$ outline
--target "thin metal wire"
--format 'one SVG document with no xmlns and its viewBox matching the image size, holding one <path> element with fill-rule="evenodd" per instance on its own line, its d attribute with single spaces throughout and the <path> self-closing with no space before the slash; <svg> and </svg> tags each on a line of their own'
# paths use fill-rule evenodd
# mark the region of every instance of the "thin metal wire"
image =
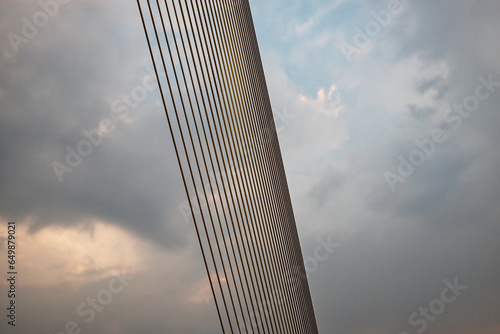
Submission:
<svg viewBox="0 0 500 334">
<path fill-rule="evenodd" d="M 291 225 L 295 226 L 295 223 L 293 219 L 293 212 L 291 209 L 291 205 L 286 204 L 290 204 L 289 195 L 287 199 L 288 191 L 286 180 L 281 176 L 284 176 L 284 170 L 282 165 L 281 154 L 279 151 L 279 146 L 277 145 L 277 141 L 271 140 L 270 142 L 274 148 L 273 160 L 278 164 L 278 171 L 275 175 L 280 177 L 280 185 L 283 190 L 277 195 L 281 198 L 280 203 L 284 206 L 287 217 L 287 222 L 293 222 L 293 224 L 289 224 L 285 225 L 286 230 L 284 232 L 288 234 L 291 233 L 292 240 L 295 241 L 293 237 L 293 233 L 290 229 Z M 262 95 L 266 101 L 265 101 L 269 106 L 268 110 L 270 110 L 270 103 L 268 100 L 267 88 L 265 86 L 265 82 L 259 75 L 259 80 L 262 80 L 262 85 L 265 89 Z M 298 267 L 300 269 L 303 265 L 302 256 L 300 256 L 300 261 L 292 261 L 292 268 Z M 274 123 L 269 122 L 269 126 L 274 128 L 271 132 L 271 136 L 276 136 L 276 131 L 274 127 Z M 297 254 L 297 251 L 300 251 L 300 247 L 294 247 L 289 251 L 293 252 L 290 254 Z M 258 49 L 256 45 L 256 40 L 257 39 L 253 38 L 254 45 Z M 253 21 L 248 20 L 251 25 L 253 25 Z M 304 269 L 303 279 L 306 278 Z M 258 55 L 258 53 L 251 53 L 254 55 Z M 292 244 L 298 245 L 294 241 Z M 258 63 L 261 64 L 260 60 L 259 58 Z M 243 2 L 247 5 L 249 3 Z M 301 285 L 301 289 L 304 287 Z M 307 304 L 305 309 L 307 310 Z M 298 239 L 295 240 L 298 242 Z"/>
<path fill-rule="evenodd" d="M 237 226 L 240 238 L 242 241 L 242 245 L 238 244 L 240 259 L 245 266 L 243 264 L 243 271 L 249 289 L 251 281 L 249 283 L 248 276 L 252 277 L 249 270 L 247 275 L 247 269 L 250 266 L 248 256 L 243 240 L 242 230 L 241 226 L 243 217 L 241 212 L 242 212 L 239 201 L 234 191 L 236 182 L 232 171 L 228 174 L 226 165 L 223 159 L 225 175 L 228 181 L 228 182 L 233 185 L 228 187 L 233 203 L 236 202 L 239 206 L 234 206 L 236 222 L 233 226 Z M 226 107 L 225 102 L 221 96 L 220 86 L 215 84 L 209 88 L 215 100 L 214 90 L 213 86 L 215 86 L 216 97 L 220 108 Z M 216 80 L 213 60 L 212 57 L 208 57 L 203 53 L 205 66 L 212 75 L 213 80 Z M 223 131 L 221 134 L 224 149 L 226 152 L 226 159 L 228 151 L 232 154 L 231 146 L 227 133 Z M 211 39 L 206 35 L 205 31 L 202 27 L 203 39 L 207 48 L 208 48 L 209 41 L 211 45 Z M 254 301 L 251 294 L 251 290 L 248 289 L 250 296 L 250 301 L 253 314 L 255 314 L 255 308 Z M 216 113 L 217 118 L 217 122 L 222 132 L 222 122 L 220 118 L 220 113 Z M 243 250 L 245 261 L 240 257 L 242 256 L 241 247 Z M 198 27 L 198 20 L 195 19 L 196 26 Z M 198 12 L 200 12 L 199 5 L 197 2 Z M 203 23 L 200 15 L 199 19 L 201 23 Z M 212 114 L 212 118 L 215 119 L 214 114 Z M 225 191 L 226 199 L 228 198 Z M 207 64 L 207 57 L 209 65 Z M 220 146 L 220 140 L 218 142 Z"/>
<path fill-rule="evenodd" d="M 217 266 L 207 227 L 203 211 L 201 211 L 203 226 L 207 237 L 206 239 L 208 243 L 211 257 L 215 270 L 219 287 L 223 300 L 223 304 L 226 311 L 228 323 L 232 333 L 233 332 L 232 323 L 227 304 L 224 294 L 219 273 L 217 269 Z M 190 174 L 196 193 L 198 194 L 198 192 L 190 160 L 188 155 L 181 124 L 179 119 L 179 115 L 175 101 L 173 97 L 172 88 L 168 75 L 167 74 L 167 79 L 177 122 L 182 139 L 184 151 L 185 152 Z M 162 26 L 165 34 L 165 41 L 168 49 L 173 70 L 181 102 L 181 106 L 186 120 L 188 119 L 187 117 L 185 104 L 183 99 L 173 58 L 168 38 L 166 35 L 163 17 L 161 11 L 158 6 Z M 167 68 L 164 57 L 162 48 L 150 2 L 149 0 L 147 2 L 151 19 L 153 26 L 161 57 L 162 63 L 166 73 L 167 73 Z M 192 148 L 195 153 L 196 164 L 200 178 L 202 178 L 198 158 L 195 149 L 191 130 L 188 122 L 186 122 L 189 136 Z M 198 206 L 201 207 L 201 204 L 199 196 L 197 196 Z M 209 273 L 209 278 L 211 281 L 211 276 Z M 216 293 L 212 289 L 214 295 Z M 200 243 L 202 245 L 201 240 Z"/>
<path fill-rule="evenodd" d="M 249 91 L 249 77 L 242 75 L 241 70 L 245 58 L 241 51 L 242 40 L 234 41 L 240 36 L 236 36 L 233 28 L 237 25 L 227 23 L 227 12 L 232 12 L 231 6 L 229 11 L 223 11 L 224 21 L 224 28 L 226 41 L 233 47 L 227 48 L 232 55 L 228 56 L 236 61 L 230 64 L 231 69 L 234 80 L 237 83 L 238 99 L 239 104 L 244 104 L 243 112 L 238 112 L 237 116 L 244 125 L 237 127 L 240 135 L 243 139 L 243 146 L 249 146 L 249 150 L 253 151 L 254 143 L 250 143 L 248 127 L 249 129 L 247 114 L 253 112 L 249 105 L 255 98 Z M 243 159 L 247 168 L 251 175 L 247 175 L 247 181 L 251 196 L 251 204 L 255 203 L 254 215 L 257 210 L 256 218 L 258 222 L 252 226 L 254 234 L 258 236 L 258 246 L 261 251 L 260 256 L 261 264 L 263 263 L 265 268 L 267 280 L 266 284 L 267 296 L 274 299 L 269 290 L 274 283 L 276 276 L 274 271 L 269 266 L 269 258 L 268 247 L 264 247 L 263 242 L 264 237 L 262 231 L 262 227 L 267 224 L 263 218 L 262 208 L 260 204 L 262 197 L 256 197 L 256 191 L 261 189 L 256 186 L 257 179 L 255 173 L 255 164 L 243 154 Z M 273 319 L 277 321 L 281 331 L 283 332 L 283 316 L 282 309 L 278 317 L 275 302 L 272 302 L 271 308 L 274 315 Z M 273 275 L 273 280 L 269 282 L 269 275 Z M 266 252 L 266 256 L 261 255 Z"/>
<path fill-rule="evenodd" d="M 223 167 L 221 171 L 220 163 L 218 159 L 216 159 L 218 168 L 222 173 L 221 181 L 224 185 L 224 175 L 226 178 L 226 183 L 229 187 L 223 187 L 224 197 L 231 221 L 235 220 L 239 221 L 239 218 L 236 212 L 234 217 L 229 203 L 228 188 L 231 193 L 231 198 L 234 199 L 231 186 L 231 180 L 228 176 L 233 174 L 228 172 L 228 168 L 224 159 L 223 160 L 224 150 L 225 146 L 226 148 L 225 139 L 222 133 L 219 138 L 217 123 L 214 116 L 216 112 L 215 108 L 216 106 L 215 99 L 216 99 L 213 86 L 209 86 L 211 94 L 207 94 L 214 100 L 214 106 L 212 106 L 212 101 L 209 97 L 208 99 L 211 117 L 214 125 L 215 136 L 217 140 L 217 146 L 221 155 L 221 159 Z M 205 69 L 208 73 L 209 70 L 207 62 L 207 58 L 204 52 L 200 53 L 200 49 L 195 38 L 194 43 L 197 55 L 200 62 L 201 71 L 203 80 L 203 84 L 207 87 L 207 78 L 202 66 L 205 65 Z M 243 259 L 242 258 L 240 245 L 236 243 L 238 256 L 239 255 L 245 281 L 248 283 L 248 281 Z M 244 287 L 242 286 L 247 313 L 250 310 L 247 299 Z M 188 9 L 187 14 L 189 20 L 190 26 L 193 26 L 193 21 Z M 236 225 L 232 223 L 233 232 L 236 237 Z M 238 270 L 241 285 L 244 285 L 241 281 L 241 270 L 239 267 Z M 196 28 L 198 31 L 198 23 L 195 19 Z M 224 142 L 223 146 L 221 144 L 221 137 Z M 234 249 L 234 240 L 231 238 L 232 243 Z M 202 53 L 203 57 L 199 57 Z M 201 58 L 203 58 L 203 62 L 201 62 Z M 210 136 L 213 136 L 212 131 Z M 248 315 L 250 317 L 249 312 Z M 226 156 L 227 158 L 227 151 Z"/>
<path fill-rule="evenodd" d="M 234 283 L 239 307 L 242 315 L 244 312 L 242 307 L 240 295 L 235 283 L 232 279 L 235 277 L 230 255 L 229 253 L 226 239 L 223 235 L 223 229 L 220 215 L 217 204 L 215 207 L 220 230 L 223 237 L 222 238 L 231 273 L 231 279 L 230 281 L 224 265 L 224 261 L 222 261 L 224 271 L 228 286 L 232 283 Z M 201 120 L 203 119 L 199 102 L 198 95 L 195 88 L 195 82 L 191 68 L 189 65 L 188 54 L 185 44 L 183 35 L 180 33 L 180 38 L 186 62 L 186 67 L 188 70 L 190 79 L 193 86 L 194 96 L 198 112 Z M 201 127 L 203 131 L 204 140 L 207 144 L 208 154 L 212 171 L 215 176 L 217 172 L 214 165 L 211 152 L 211 147 L 215 148 L 215 144 L 212 131 L 209 127 L 211 138 L 211 145 L 208 145 L 208 137 L 205 128 L 206 122 L 202 122 Z M 180 32 L 181 28 L 178 12 L 174 3 L 173 9 L 177 24 L 177 28 Z M 200 83 L 197 68 L 194 66 L 200 93 L 202 92 L 201 84 Z M 194 62 L 194 55 L 189 38 L 188 34 L 187 37 L 190 49 L 190 54 Z M 210 191 L 214 194 L 214 189 L 210 178 L 209 179 Z M 202 151 L 204 161 L 207 174 L 208 176 L 209 172 L 206 163 L 205 156 Z M 238 328 L 241 328 L 236 310 L 235 312 Z M 224 207 L 221 208 L 227 225 L 227 219 Z M 183 19 L 184 30 L 187 32 L 187 28 L 185 20 Z M 204 99 L 202 99 L 203 106 L 206 113 L 206 105 Z M 216 182 L 217 193 L 220 193 L 219 184 Z M 232 296 L 231 289 L 229 289 L 232 302 L 234 303 Z M 181 13 L 182 11 L 182 5 L 178 2 Z M 217 153 L 214 148 L 214 153 L 217 159 Z M 192 110 L 193 108 L 190 98 L 190 104 Z M 166 0 L 164 5 L 168 6 Z M 173 31 L 173 27 L 171 23 L 171 28 Z M 203 94 L 199 95 L 203 98 Z M 198 127 L 197 132 L 199 137 Z M 167 13 L 169 12 L 167 6 Z M 186 89 L 188 88 L 186 82 Z M 180 61 L 180 57 L 178 53 L 179 59 Z"/>
<path fill-rule="evenodd" d="M 150 39 L 144 17 L 140 0 L 137 0 L 139 10 L 149 49 L 153 62 L 154 69 L 159 87 L 161 97 L 167 119 L 172 140 L 175 148 L 176 156 L 180 169 L 184 186 L 188 195 L 188 200 L 195 227 L 196 232 L 199 243 L 202 245 L 201 235 L 200 234 L 198 224 L 195 217 L 193 205 L 188 192 L 188 187 L 186 181 L 186 176 L 181 161 L 178 148 L 169 114 L 168 113 L 164 93 L 157 66 L 155 61 Z M 225 332 L 219 304 L 217 300 L 213 284 L 210 278 L 210 270 L 207 261 L 207 257 L 202 246 L 202 254 L 205 267 L 209 280 L 212 293 L 214 297 L 214 301 L 216 305 L 219 321 L 224 332 Z M 170 81 L 168 85 L 172 102 L 176 108 L 171 88 Z M 185 154 L 186 152 L 184 139 L 182 136 L 182 141 Z M 151 8 L 148 1 L 149 12 L 151 15 Z M 158 44 L 159 46 L 159 41 L 157 38 Z M 157 37 L 156 30 L 155 32 Z"/>
<path fill-rule="evenodd" d="M 269 294 L 268 279 L 268 275 L 262 272 L 263 261 L 262 254 L 263 247 L 261 243 L 260 236 L 256 233 L 255 226 L 258 222 L 256 210 L 254 206 L 255 198 L 249 198 L 254 194 L 250 194 L 251 186 L 248 179 L 248 163 L 245 155 L 241 154 L 242 150 L 242 143 L 245 139 L 241 133 L 241 119 L 238 121 L 238 116 L 243 108 L 241 96 L 241 78 L 237 77 L 234 66 L 237 59 L 234 55 L 233 46 L 229 47 L 228 43 L 226 27 L 221 24 L 211 4 L 211 15 L 215 26 L 223 33 L 218 36 L 218 45 L 221 45 L 221 55 L 234 61 L 223 63 L 223 69 L 224 77 L 229 80 L 227 86 L 232 88 L 229 92 L 233 109 L 230 115 L 231 122 L 236 131 L 234 135 L 237 139 L 238 159 L 242 161 L 246 168 L 242 170 L 242 177 L 244 197 L 250 219 L 249 226 L 250 235 L 253 236 L 253 246 L 257 267 L 258 275 L 264 283 L 260 285 L 263 292 Z M 269 304 L 264 302 L 263 296 L 261 302 L 263 303 L 262 308 L 268 308 L 265 314 L 269 314 Z M 274 321 L 270 324 L 274 327 Z M 265 321 L 269 322 L 268 317 Z"/>
<path fill-rule="evenodd" d="M 222 257 L 222 253 L 218 235 L 215 227 L 214 218 L 209 204 L 207 207 L 214 236 L 217 247 L 218 254 L 220 258 L 225 280 L 229 284 L 227 281 L 228 277 L 225 262 Z M 177 38 L 174 38 L 174 41 L 177 58 L 180 64 L 181 73 L 185 86 L 186 91 L 190 91 L 186 79 L 186 75 L 180 54 Z M 202 164 L 204 165 L 207 176 L 210 174 L 208 168 L 199 130 L 198 123 L 194 121 L 195 130 L 201 150 L 202 160 Z M 205 202 L 209 203 L 207 192 L 200 168 L 196 152 L 195 156 L 201 180 L 203 192 L 205 198 Z M 229 296 L 238 327 L 239 329 L 239 320 L 238 320 L 236 308 L 233 297 L 232 290 L 228 287 Z M 175 31 L 167 2 L 165 0 L 166 11 L 172 32 Z M 194 107 L 192 102 L 191 95 L 187 93 L 189 108 L 195 121 Z M 163 18 L 159 4 L 157 2 L 162 24 L 164 26 Z M 209 176 L 208 181 L 211 193 L 213 193 L 213 187 Z M 215 206 L 217 213 L 217 219 L 220 223 L 220 215 L 217 206 Z M 176 80 L 179 91 L 181 90 L 179 81 L 176 74 Z M 186 58 L 186 65 L 191 75 L 191 70 L 188 62 Z M 186 111 L 187 107 L 183 104 L 186 120 L 187 118 Z M 171 51 L 169 48 L 172 64 L 174 61 Z M 230 326 L 232 329 L 232 325 L 229 318 Z M 219 275 L 217 275 L 220 282 L 221 279 Z M 188 132 L 190 128 L 188 121 Z M 181 95 L 181 101 L 183 101 L 182 94 Z M 190 134 L 191 140 L 193 140 L 191 136 L 191 131 Z M 176 72 L 174 67 L 174 69 L 174 75 Z M 195 150 L 193 142 L 193 150 Z M 181 40 L 183 41 L 181 33 Z M 210 150 L 209 152 L 210 157 L 211 159 Z M 173 6 L 173 7 L 175 11 L 175 6 Z M 222 291 L 222 285 L 220 286 Z M 166 33 L 165 36 L 167 38 Z M 195 98 L 196 94 L 194 94 Z M 168 39 L 167 44 L 168 46 Z M 206 139 L 206 132 L 205 137 Z M 207 235 L 208 237 L 208 230 Z"/>
<path fill-rule="evenodd" d="M 270 120 L 266 121 L 265 120 L 263 127 L 264 125 L 264 129 L 265 129 L 271 126 L 271 125 L 275 125 L 273 123 L 271 124 Z M 279 198 L 281 194 L 279 192 L 275 197 Z M 266 107 L 264 105 L 264 113 L 266 113 Z M 266 146 L 269 147 L 267 140 L 266 142 Z M 270 105 L 267 109 L 268 110 L 270 110 Z M 294 302 L 294 306 L 295 305 L 298 303 Z M 273 166 L 272 161 L 271 162 L 271 166 Z M 279 203 L 282 205 L 282 204 L 281 200 Z M 261 103 L 263 102 L 261 101 L 260 101 Z M 260 88 L 262 87 L 261 85 Z M 272 160 L 274 160 L 273 158 Z"/>
<path fill-rule="evenodd" d="M 301 249 L 291 202 L 289 189 L 284 170 L 283 162 L 277 138 L 272 142 L 276 152 L 275 156 L 280 170 L 278 174 L 282 181 L 283 193 L 288 210 L 288 212 L 290 221 L 289 228 L 292 234 L 295 247 L 296 264 L 300 270 L 302 284 L 300 285 L 303 292 L 303 300 L 308 311 L 308 324 L 312 332 L 317 332 L 317 326 L 308 283 L 304 265 L 302 252 Z M 244 0 L 243 3 L 246 8 L 246 11 L 249 24 L 251 28 L 253 43 L 257 52 L 253 52 L 252 55 L 254 55 L 258 58 L 257 63 L 262 74 L 260 77 L 265 88 L 264 98 L 266 99 L 269 106 L 270 106 L 269 96 L 267 93 L 267 85 L 264 78 L 264 72 L 262 66 L 262 62 L 260 58 L 260 52 L 258 52 L 258 44 L 255 34 L 255 30 L 251 16 L 251 12 L 248 1 Z M 273 135 L 276 136 L 276 131 L 273 123 L 270 125 L 274 128 Z"/>
<path fill-rule="evenodd" d="M 262 193 L 262 189 L 266 189 L 269 183 L 262 184 L 262 176 L 266 177 L 270 173 L 264 173 L 262 170 L 262 164 L 257 164 L 257 169 L 258 167 L 260 173 L 258 175 L 257 180 L 259 184 L 258 190 L 260 195 L 258 198 L 262 199 L 265 198 L 268 202 L 269 200 L 268 196 L 268 192 Z M 274 272 L 274 266 L 279 267 L 281 263 L 276 263 L 275 253 L 277 253 L 274 242 L 269 243 L 273 251 L 270 256 L 274 261 L 272 270 L 276 278 L 276 272 Z M 244 63 L 245 71 L 246 75 L 244 76 L 247 80 L 246 79 L 247 85 L 250 80 L 247 79 L 251 78 L 253 82 L 253 79 L 250 72 L 256 70 L 253 68 L 247 68 L 247 62 Z M 247 118 L 247 126 L 250 130 L 259 131 L 255 129 L 253 119 L 255 116 Z M 251 102 L 253 109 L 260 108 L 255 103 L 257 96 L 253 95 L 255 97 L 250 99 L 246 102 Z M 267 219 L 272 220 L 277 217 L 269 217 L 269 211 L 270 205 L 266 205 L 264 206 Z M 238 25 L 233 22 L 233 24 L 228 24 L 229 26 L 234 27 L 245 27 L 245 25 Z M 264 223 L 264 227 L 269 237 L 269 228 L 268 224 Z M 262 138 L 258 137 L 252 137 L 255 144 L 255 139 L 257 139 L 257 145 Z M 252 145 L 250 149 L 255 156 L 254 145 Z M 290 311 L 289 316 L 286 320 L 287 320 L 288 326 L 290 326 Z M 262 160 L 262 155 L 260 151 L 257 158 Z M 285 303 L 285 308 L 289 311 L 288 306 L 289 308 L 289 303 Z M 282 283 L 279 288 L 281 293 L 283 294 Z M 241 56 L 242 49 L 241 44 L 239 48 Z M 282 279 L 283 277 L 281 272 L 278 276 Z M 245 20 L 239 20 L 240 23 Z M 276 238 L 272 238 L 272 240 L 277 240 Z M 246 42 L 246 34 L 244 40 Z M 274 294 L 270 297 L 275 297 Z M 274 299 L 277 304 L 276 298 L 274 298 Z M 231 15 L 232 17 L 234 19 L 234 15 Z M 235 14 L 232 12 L 231 10 L 231 14 Z M 243 115 L 244 118 L 247 115 Z M 246 129 L 246 127 L 242 128 Z M 290 331 L 290 327 L 288 330 Z M 252 88 L 252 86 L 249 87 Z M 270 232 L 273 233 L 273 231 Z"/>
<path fill-rule="evenodd" d="M 196 1 L 199 12 L 203 13 L 202 20 L 205 25 L 208 38 L 208 43 L 211 49 L 212 55 L 216 54 L 214 61 L 218 62 L 219 66 L 215 66 L 215 72 L 217 79 L 222 85 L 221 89 L 226 93 L 221 95 L 224 109 L 227 113 L 222 113 L 222 119 L 223 127 L 228 139 L 230 156 L 231 160 L 236 162 L 241 165 L 238 155 L 238 149 L 236 149 L 236 143 L 234 131 L 234 126 L 227 126 L 232 122 L 228 119 L 226 114 L 231 114 L 231 106 L 234 105 L 232 100 L 228 98 L 230 89 L 224 80 L 224 73 L 219 69 L 224 67 L 224 62 L 218 48 L 214 45 L 219 45 L 218 40 L 218 32 L 213 25 L 211 18 L 207 13 L 207 9 L 199 10 L 200 2 Z M 254 315 L 256 310 L 260 321 L 263 323 L 262 318 L 262 311 L 261 307 L 262 293 L 258 281 L 259 277 L 257 273 L 255 258 L 255 253 L 248 241 L 251 241 L 251 236 L 247 229 L 247 224 L 252 223 L 249 219 L 247 209 L 237 196 L 237 207 L 244 221 L 243 230 L 246 237 L 241 239 L 248 242 L 246 244 L 247 247 L 243 247 L 247 261 L 250 265 L 250 282 L 252 286 L 253 295 L 257 309 L 254 308 Z M 244 193 L 242 189 L 242 178 L 237 172 L 235 178 L 236 180 L 235 187 L 240 196 Z M 261 332 L 258 326 L 256 331 Z"/>
</svg>

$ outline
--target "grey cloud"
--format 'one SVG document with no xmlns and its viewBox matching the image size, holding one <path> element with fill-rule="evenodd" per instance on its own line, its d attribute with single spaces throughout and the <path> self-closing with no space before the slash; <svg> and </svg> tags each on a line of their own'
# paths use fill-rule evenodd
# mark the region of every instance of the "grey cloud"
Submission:
<svg viewBox="0 0 500 334">
<path fill-rule="evenodd" d="M 303 66 L 328 68 L 329 75 L 323 74 L 323 80 L 337 84 L 343 93 L 343 84 L 366 88 L 362 91 L 349 90 L 349 94 L 343 94 L 349 131 L 349 143 L 326 156 L 312 174 L 292 196 L 297 198 L 302 243 L 305 255 L 313 253 L 316 238 L 330 234 L 338 236 L 342 249 L 320 265 L 309 277 L 319 326 L 324 332 L 358 333 L 417 332 L 408 322 L 408 316 L 439 296 L 444 280 L 457 277 L 468 286 L 467 292 L 427 328 L 427 333 L 475 333 L 498 327 L 498 303 L 493 297 L 499 294 L 496 244 L 499 238 L 498 216 L 498 135 L 500 90 L 486 100 L 455 130 L 442 118 L 453 106 L 473 94 L 480 75 L 486 77 L 490 72 L 500 82 L 498 62 L 493 61 L 492 50 L 498 49 L 497 31 L 491 22 L 498 22 L 499 4 L 493 1 L 477 2 L 420 2 L 412 1 L 405 10 L 373 45 L 373 49 L 351 66 L 335 58 L 335 53 L 329 49 Z M 447 76 L 442 73 L 426 76 L 410 68 L 399 85 L 412 87 L 414 94 L 423 98 L 418 102 L 405 101 L 406 110 L 380 110 L 392 104 L 366 102 L 370 87 L 392 87 L 390 83 L 401 78 L 391 77 L 390 67 L 412 60 L 416 58 L 419 65 L 445 65 Z M 421 166 L 392 193 L 382 176 L 387 168 L 397 169 L 399 154 L 406 158 L 416 147 L 414 140 L 427 138 L 434 127 L 443 129 L 448 137 Z M 399 51 L 394 59 L 377 52 L 382 42 L 396 44 Z M 337 170 L 330 166 L 341 166 L 347 170 L 340 183 Z M 399 106 L 401 97 L 397 89 L 393 93 L 394 104 Z M 380 9 L 380 3 L 364 2 L 367 8 Z M 315 126 L 301 123 L 309 132 L 314 138 Z M 294 151 L 294 147 L 284 146 L 284 156 Z M 369 121 L 362 117 L 373 117 L 372 127 L 362 126 Z M 298 42 L 294 49 L 297 53 L 306 42 Z M 330 56 L 329 62 L 322 61 L 322 56 Z M 300 145 L 308 145 L 305 137 Z M 307 51 L 291 58 L 303 56 Z"/>
<path fill-rule="evenodd" d="M 429 107 L 420 107 L 413 104 L 408 106 L 410 113 L 411 116 L 416 119 L 423 119 L 428 117 L 434 114 L 437 111 L 433 108 Z"/>
<path fill-rule="evenodd" d="M 448 85 L 444 79 L 439 77 L 434 77 L 434 78 L 427 80 L 423 80 L 417 84 L 416 89 L 419 92 L 423 95 L 427 92 L 432 89 L 435 90 L 435 94 L 434 98 L 439 99 L 443 97 L 446 92 L 449 88 Z"/>
<path fill-rule="evenodd" d="M 32 231 L 54 224 L 74 224 L 96 218 L 105 219 L 169 247 L 182 246 L 186 225 L 182 223 L 176 205 L 183 200 L 183 190 L 168 133 L 168 127 L 161 109 L 153 104 L 159 93 L 155 90 L 141 105 L 130 114 L 135 123 L 127 124 L 115 118 L 109 100 L 130 92 L 148 73 L 141 69 L 147 56 L 145 47 L 138 51 L 136 44 L 145 45 L 140 30 L 128 39 L 119 35 L 127 32 L 130 25 L 140 28 L 138 18 L 133 22 L 113 22 L 106 15 L 114 16 L 110 9 L 95 3 L 65 5 L 65 14 L 59 14 L 26 45 L 21 45 L 19 53 L 13 57 L 2 59 L 2 108 L 1 137 L 2 171 L 0 183 L 3 187 L 0 209 L 1 215 L 23 219 L 34 217 Z M 67 145 L 76 151 L 78 143 L 86 139 L 82 132 L 98 128 L 101 120 L 107 118 L 114 120 L 114 130 L 70 173 L 63 173 L 63 182 L 59 182 L 51 164 L 56 161 L 66 165 Z M 89 11 L 94 13 L 93 23 L 89 26 L 86 15 Z M 23 9 L 29 14 L 40 9 L 35 5 Z M 122 27 L 124 32 L 116 34 Z"/>
<path fill-rule="evenodd" d="M 320 207 L 324 206 L 329 196 L 338 191 L 344 182 L 344 175 L 335 171 L 331 171 L 326 177 L 321 180 L 321 182 L 313 186 L 309 192 L 309 195 L 315 203 L 316 201 Z"/>
</svg>

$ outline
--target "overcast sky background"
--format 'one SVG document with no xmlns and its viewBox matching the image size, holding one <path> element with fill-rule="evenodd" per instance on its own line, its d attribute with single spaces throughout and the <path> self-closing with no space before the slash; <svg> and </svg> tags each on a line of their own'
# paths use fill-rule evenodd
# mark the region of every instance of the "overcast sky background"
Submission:
<svg viewBox="0 0 500 334">
<path fill-rule="evenodd" d="M 479 78 L 500 82 L 500 2 L 492 0 L 405 0 L 365 44 L 356 46 L 355 37 L 375 20 L 372 13 L 389 9 L 389 1 L 361 0 L 313 1 L 251 0 L 251 5 L 281 146 L 317 318 L 321 333 L 370 334 L 429 333 L 500 334 L 499 202 L 500 198 L 500 83 L 487 89 Z M 220 333 L 219 325 L 193 227 L 185 222 L 178 207 L 186 199 L 163 111 L 157 104 L 159 93 L 155 89 L 125 115 L 114 113 L 112 105 L 121 94 L 129 94 L 150 75 L 151 64 L 135 1 L 74 1 L 60 6 L 57 13 L 16 47 L 9 41 L 9 32 L 23 37 L 24 17 L 31 22 L 41 8 L 37 1 L 0 1 L 0 217 L 1 269 L 6 273 L 6 222 L 14 219 L 18 224 L 19 295 L 18 326 L 10 329 L 3 314 L 0 331 L 10 333 L 60 333 L 71 320 L 85 333 Z M 59 182 L 51 163 L 64 161 L 68 144 L 74 150 L 87 132 L 94 129 L 106 118 L 111 120 L 113 128 L 82 162 Z M 88 324 L 77 312 L 77 306 L 107 288 L 114 276 L 124 273 L 132 280 Z M 467 288 L 424 328 L 409 322 L 410 315 L 440 298 L 446 283 L 456 280 Z M 418 157 L 416 141 L 429 140 L 438 130 L 441 140 L 410 176 L 397 179 L 401 158 Z M 320 239 L 340 244 L 324 262 L 312 260 Z M 480 101 L 475 111 L 453 112 L 453 104 Z M 6 281 L 2 279 L 0 304 L 6 307 Z M 481 87 L 482 100 L 471 99 L 480 83 Z"/>
</svg>

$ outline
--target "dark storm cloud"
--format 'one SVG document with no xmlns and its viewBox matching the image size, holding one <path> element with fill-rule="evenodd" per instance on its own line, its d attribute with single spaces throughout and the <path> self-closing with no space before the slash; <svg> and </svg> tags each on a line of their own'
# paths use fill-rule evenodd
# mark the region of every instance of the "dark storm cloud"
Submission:
<svg viewBox="0 0 500 334">
<path fill-rule="evenodd" d="M 2 216 L 33 219 L 33 232 L 50 224 L 71 225 L 97 218 L 107 220 L 168 246 L 177 246 L 183 243 L 182 232 L 185 227 L 181 222 L 176 205 L 182 201 L 182 189 L 165 118 L 160 107 L 154 103 L 158 96 L 158 90 L 148 91 L 148 97 L 129 113 L 131 123 L 123 122 L 119 114 L 115 113 L 111 101 L 123 94 L 130 95 L 133 88 L 142 85 L 144 77 L 151 76 L 143 67 L 149 63 L 138 16 L 130 16 L 134 21 L 118 20 L 117 13 L 105 5 L 90 2 L 84 4 L 70 3 L 60 7 L 60 12 L 49 21 L 29 43 L 20 45 L 18 54 L 10 50 L 10 57 L 2 57 L 0 84 L 2 105 L 0 137 L 2 161 L 0 211 Z M 92 145 L 91 152 L 75 167 L 69 166 L 66 160 L 70 150 L 78 151 L 78 144 L 87 139 L 83 133 L 95 131 L 105 119 L 111 120 L 109 135 L 101 139 L 99 145 Z M 9 4 L 13 8 L 22 11 L 27 18 L 41 10 L 37 5 Z M 23 21 L 18 17 L 5 18 L 12 23 L 9 28 L 13 31 L 21 30 Z M 55 161 L 72 169 L 59 170 L 60 179 L 53 165 Z M 131 4 L 120 11 L 129 14 L 137 9 Z M 3 40 L 5 50 L 12 49 L 9 41 Z M 91 13 L 92 21 L 86 20 Z M 120 107 L 126 104 L 121 100 Z"/>
</svg>

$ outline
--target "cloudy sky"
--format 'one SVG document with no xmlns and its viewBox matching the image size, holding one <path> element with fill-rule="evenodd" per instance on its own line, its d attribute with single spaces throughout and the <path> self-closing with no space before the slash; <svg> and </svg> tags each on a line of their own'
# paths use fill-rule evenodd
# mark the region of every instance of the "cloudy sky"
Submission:
<svg viewBox="0 0 500 334">
<path fill-rule="evenodd" d="M 406 0 L 398 1 L 352 0 L 274 1 L 250 0 L 308 275 L 320 333 L 363 334 L 451 333 L 464 334 L 500 334 L 500 268 L 499 263 L 500 221 L 500 132 L 500 2 L 492 0 Z M 50 1 L 6 0 L 0 2 L 0 236 L 2 277 L 6 276 L 7 221 L 17 221 L 18 255 L 18 326 L 10 327 L 2 314 L 1 333 L 68 333 L 81 329 L 83 333 L 220 333 L 219 325 L 193 227 L 181 214 L 185 196 L 157 89 L 151 83 L 151 63 L 135 1 L 74 1 L 46 7 Z M 67 155 L 96 130 L 100 133 L 86 157 L 66 161 Z M 7 304 L 7 282 L 2 278 L 0 304 L 4 311 Z M 325 243 L 335 244 L 327 258 L 314 256 Z M 125 101 L 139 87 L 144 87 L 144 99 Z M 89 306 L 97 296 L 106 303 Z M 44 6 L 50 15 L 41 14 Z"/>
</svg>

